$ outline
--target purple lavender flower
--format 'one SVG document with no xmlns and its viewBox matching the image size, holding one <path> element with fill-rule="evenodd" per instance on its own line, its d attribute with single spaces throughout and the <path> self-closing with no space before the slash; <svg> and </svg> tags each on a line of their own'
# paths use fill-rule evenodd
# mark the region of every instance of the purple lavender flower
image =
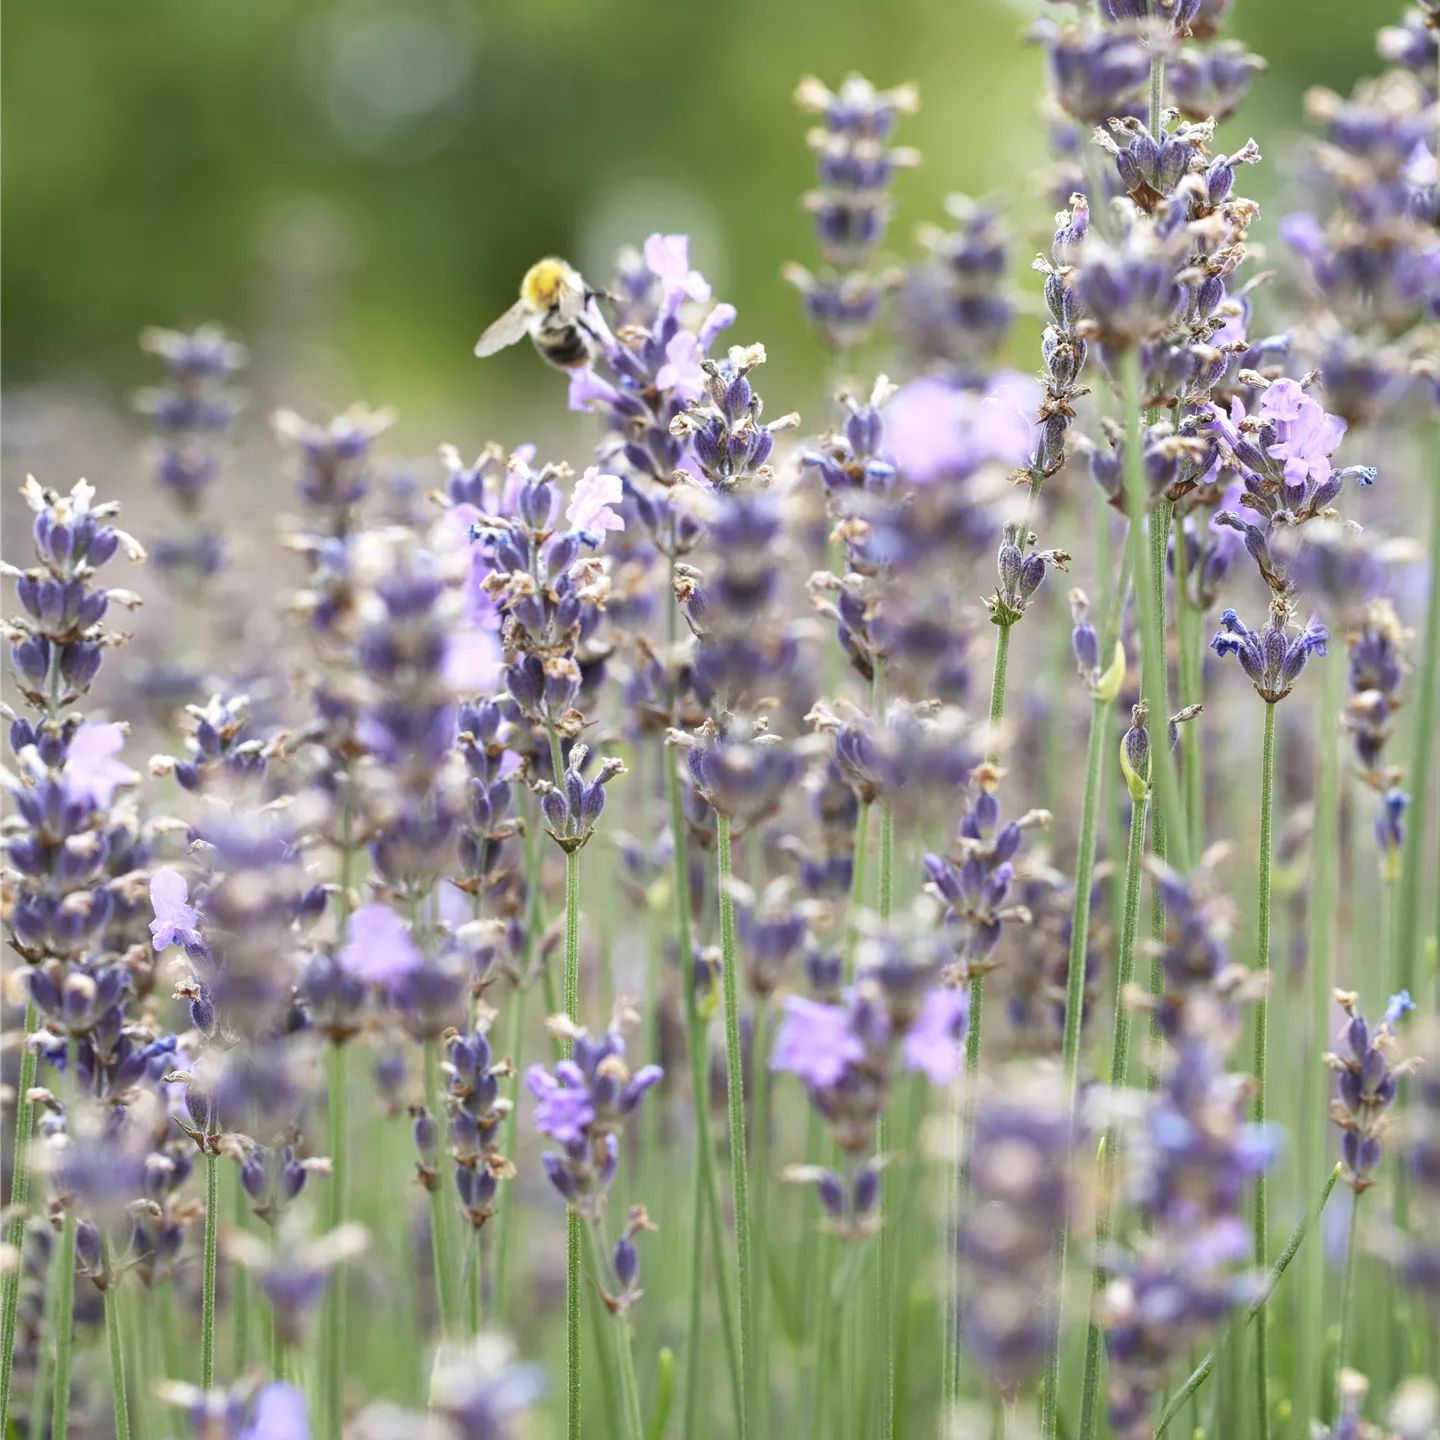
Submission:
<svg viewBox="0 0 1440 1440">
<path fill-rule="evenodd" d="M 1382 1155 L 1382 1140 L 1391 1123 L 1387 1113 L 1398 1094 L 1398 1079 L 1418 1069 L 1418 1061 L 1392 1062 L 1395 1026 L 1404 1015 L 1416 1008 L 1407 990 L 1391 996 L 1381 1022 L 1372 1031 L 1358 1009 L 1358 994 L 1337 989 L 1333 996 L 1348 1018 L 1341 1033 L 1345 1052 L 1325 1054 L 1324 1063 L 1338 1074 L 1336 1094 L 1330 1109 L 1332 1122 L 1342 1130 L 1343 1179 L 1357 1194 L 1373 1186 Z"/>
<path fill-rule="evenodd" d="M 175 943 L 185 947 L 198 947 L 203 943 L 200 936 L 196 911 L 188 902 L 188 884 L 180 873 L 169 867 L 163 867 L 153 874 L 149 889 L 155 916 L 150 926 L 154 949 L 160 952 Z"/>
<path fill-rule="evenodd" d="M 1265 630 L 1257 632 L 1249 630 L 1230 608 L 1222 613 L 1222 629 L 1212 638 L 1211 647 L 1219 656 L 1234 654 L 1259 695 L 1268 703 L 1276 703 L 1289 694 L 1312 653 L 1326 657 L 1329 635 L 1325 625 L 1313 616 L 1297 636 L 1288 634 L 1289 606 L 1283 597 L 1277 596 L 1273 602 Z"/>
<path fill-rule="evenodd" d="M 865 1042 L 853 1031 L 851 1014 L 843 1005 L 818 1003 L 793 994 L 784 1000 L 784 1017 L 778 1029 L 770 1061 L 772 1069 L 797 1075 L 809 1088 L 823 1090 L 838 1084 L 847 1067 L 859 1062 L 865 1055 Z"/>
<path fill-rule="evenodd" d="M 422 965 L 423 957 L 408 928 L 398 914 L 386 904 L 370 903 L 356 909 L 347 923 L 345 943 L 338 955 L 339 962 L 346 971 L 370 983 L 385 984 L 410 974 Z"/>
<path fill-rule="evenodd" d="M 86 800 L 98 809 L 108 809 L 117 789 L 138 784 L 138 775 L 116 758 L 125 744 L 125 729 L 120 725 L 85 722 L 78 727 L 70 739 L 66 754 L 63 778 L 67 791 L 77 799 Z"/>
<path fill-rule="evenodd" d="M 553 1019 L 552 1028 L 572 1041 L 572 1059 L 559 1061 L 552 1073 L 537 1063 L 526 1070 L 526 1086 L 538 1102 L 535 1112 L 536 1128 L 561 1144 L 561 1153 L 547 1152 L 542 1162 L 551 1183 L 575 1213 L 598 1221 L 619 1160 L 619 1136 L 649 1090 L 663 1078 L 661 1066 L 647 1065 L 632 1073 L 625 1061 L 625 1040 L 616 1027 L 595 1038 L 563 1017 Z"/>
<path fill-rule="evenodd" d="M 915 1020 L 906 1031 L 901 1046 L 901 1060 L 907 1070 L 924 1074 L 931 1085 L 946 1086 L 959 1072 L 963 1058 L 969 1010 L 969 994 L 961 988 L 942 987 L 927 991 Z"/>
<path fill-rule="evenodd" d="M 1131 1177 L 1132 1198 L 1146 1216 L 1151 1232 L 1130 1252 L 1118 1251 L 1107 1258 L 1113 1277 L 1097 1299 L 1096 1316 L 1105 1335 L 1110 1365 L 1107 1400 L 1112 1431 L 1128 1440 L 1151 1434 L 1153 1404 L 1177 1365 L 1236 1307 L 1253 1296 L 1258 1282 L 1235 1267 L 1250 1255 L 1250 1233 L 1243 1214 L 1248 1188 L 1279 1155 L 1278 1133 L 1245 1121 L 1249 1090 L 1244 1077 L 1225 1073 L 1208 1038 L 1196 1034 L 1182 1042 L 1169 1065 L 1163 1085 L 1148 1104 Z"/>
<path fill-rule="evenodd" d="M 623 496 L 623 487 L 619 476 L 600 474 L 598 467 L 590 466 L 576 484 L 566 511 L 566 519 L 572 528 L 583 535 L 596 537 L 594 543 L 608 531 L 625 530 L 625 521 L 612 507 L 621 504 Z"/>
</svg>

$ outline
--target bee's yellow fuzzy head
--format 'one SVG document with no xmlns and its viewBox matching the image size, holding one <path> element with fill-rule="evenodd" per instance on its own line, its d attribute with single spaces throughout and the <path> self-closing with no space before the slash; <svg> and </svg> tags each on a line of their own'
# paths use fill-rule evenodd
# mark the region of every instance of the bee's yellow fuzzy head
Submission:
<svg viewBox="0 0 1440 1440">
<path fill-rule="evenodd" d="M 540 260 L 528 270 L 522 282 L 521 297 L 530 305 L 542 310 L 549 309 L 557 303 L 562 291 L 570 283 L 571 267 L 563 260 L 553 257 Z"/>
</svg>

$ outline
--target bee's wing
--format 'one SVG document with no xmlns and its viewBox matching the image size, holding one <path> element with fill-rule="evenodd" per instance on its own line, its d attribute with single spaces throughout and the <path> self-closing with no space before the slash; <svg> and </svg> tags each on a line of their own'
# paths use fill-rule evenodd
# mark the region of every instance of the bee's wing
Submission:
<svg viewBox="0 0 1440 1440">
<path fill-rule="evenodd" d="M 516 343 L 529 333 L 529 310 L 523 300 L 519 300 L 487 328 L 475 346 L 475 356 L 484 358 Z"/>
</svg>

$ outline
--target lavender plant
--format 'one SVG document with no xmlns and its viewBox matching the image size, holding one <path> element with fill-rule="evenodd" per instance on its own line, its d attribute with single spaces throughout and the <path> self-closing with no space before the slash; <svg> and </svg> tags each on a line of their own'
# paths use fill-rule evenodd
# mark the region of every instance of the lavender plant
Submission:
<svg viewBox="0 0 1440 1440">
<path fill-rule="evenodd" d="M 140 398 L 167 513 L 151 547 L 183 612 L 142 685 L 101 664 L 137 594 L 100 583 L 116 554 L 145 555 L 85 481 L 67 496 L 26 483 L 35 556 L 14 582 L 2 914 L 16 975 L 5 984 L 8 1205 L 0 1271 L 0 1431 L 22 1435 L 318 1440 L 566 1435 L 1075 1436 L 1362 1434 L 1388 1393 L 1387 1435 L 1429 1435 L 1436 1332 L 1413 1322 L 1437 1290 L 1433 1074 L 1393 1053 L 1402 1014 L 1433 1011 L 1423 877 L 1433 849 L 1437 606 L 1408 572 L 1403 536 L 1420 484 L 1398 436 L 1435 398 L 1435 6 L 1381 31 L 1384 78 L 1311 100 L 1320 214 L 1273 221 L 1245 194 L 1262 146 L 1233 125 L 1264 61 L 1223 35 L 1224 0 L 1106 0 L 1035 27 L 1054 149 L 1035 335 L 1010 284 L 1010 240 L 1035 218 L 955 195 L 909 256 L 895 224 L 916 154 L 893 143 L 916 89 L 804 80 L 820 268 L 787 272 L 836 371 L 800 415 L 768 409 L 767 319 L 716 301 L 683 233 L 638 235 L 601 289 L 556 260 L 535 267 L 500 327 L 568 373 L 553 399 L 593 428 L 593 453 L 534 412 L 535 444 L 441 446 L 437 488 L 382 453 L 391 411 L 272 417 L 297 485 L 276 561 L 217 542 L 250 444 L 234 382 L 246 352 L 220 329 L 146 332 L 166 380 Z M 1375 810 L 1380 869 L 1341 862 L 1342 727 Z M 1388 1184 L 1389 1214 L 1352 1232 L 1331 1277 L 1321 1215 L 1339 1179 L 1353 1195 Z M 1279 236 L 1301 266 L 1268 289 L 1243 267 Z M 1350 657 L 1306 678 L 1334 637 Z M 1325 1146 L 1327 1065 L 1339 1164 Z M 998 368 L 1032 345 L 1037 376 Z M 1303 1249 L 1303 1304 L 1285 1277 Z M 1065 606 L 1050 572 L 1076 569 Z"/>
</svg>

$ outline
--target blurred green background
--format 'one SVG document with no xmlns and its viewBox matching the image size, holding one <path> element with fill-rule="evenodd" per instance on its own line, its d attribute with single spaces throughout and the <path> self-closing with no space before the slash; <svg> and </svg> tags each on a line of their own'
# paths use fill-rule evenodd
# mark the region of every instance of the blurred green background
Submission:
<svg viewBox="0 0 1440 1440">
<path fill-rule="evenodd" d="M 1040 11 L 1069 12 L 1023 0 L 736 0 L 718 6 L 662 0 L 352 0 L 329 4 L 258 0 L 67 0 L 5 6 L 3 25 L 3 377 L 8 390 L 48 381 L 121 403 L 153 369 L 134 347 L 141 326 L 220 320 L 253 346 L 256 401 L 341 406 L 356 397 L 401 408 L 401 442 L 429 450 L 438 425 L 462 416 L 467 446 L 544 398 L 553 411 L 559 382 L 520 347 L 483 367 L 470 354 L 475 335 L 512 299 L 519 275 L 540 254 L 558 250 L 603 279 L 616 244 L 659 227 L 693 234 L 692 259 L 741 310 L 736 340 L 764 339 L 772 359 L 764 387 L 778 410 L 807 403 L 824 362 L 777 270 L 814 253 L 797 197 L 811 179 L 804 122 L 790 102 L 796 78 L 811 70 L 832 84 L 856 67 L 881 84 L 918 80 L 923 107 L 899 137 L 924 151 L 924 168 L 901 176 L 892 248 L 910 254 L 915 224 L 935 218 L 944 193 L 994 194 L 1011 206 L 1018 270 L 1033 256 L 1050 211 L 1032 183 L 1044 157 L 1037 100 L 1042 57 L 1020 37 Z M 1240 0 L 1229 32 L 1270 59 L 1244 111 L 1221 134 L 1231 147 L 1256 134 L 1268 164 L 1246 178 L 1248 194 L 1273 195 L 1290 167 L 1304 89 L 1317 82 L 1342 89 L 1375 67 L 1373 32 L 1393 8 L 1354 0 Z"/>
</svg>

